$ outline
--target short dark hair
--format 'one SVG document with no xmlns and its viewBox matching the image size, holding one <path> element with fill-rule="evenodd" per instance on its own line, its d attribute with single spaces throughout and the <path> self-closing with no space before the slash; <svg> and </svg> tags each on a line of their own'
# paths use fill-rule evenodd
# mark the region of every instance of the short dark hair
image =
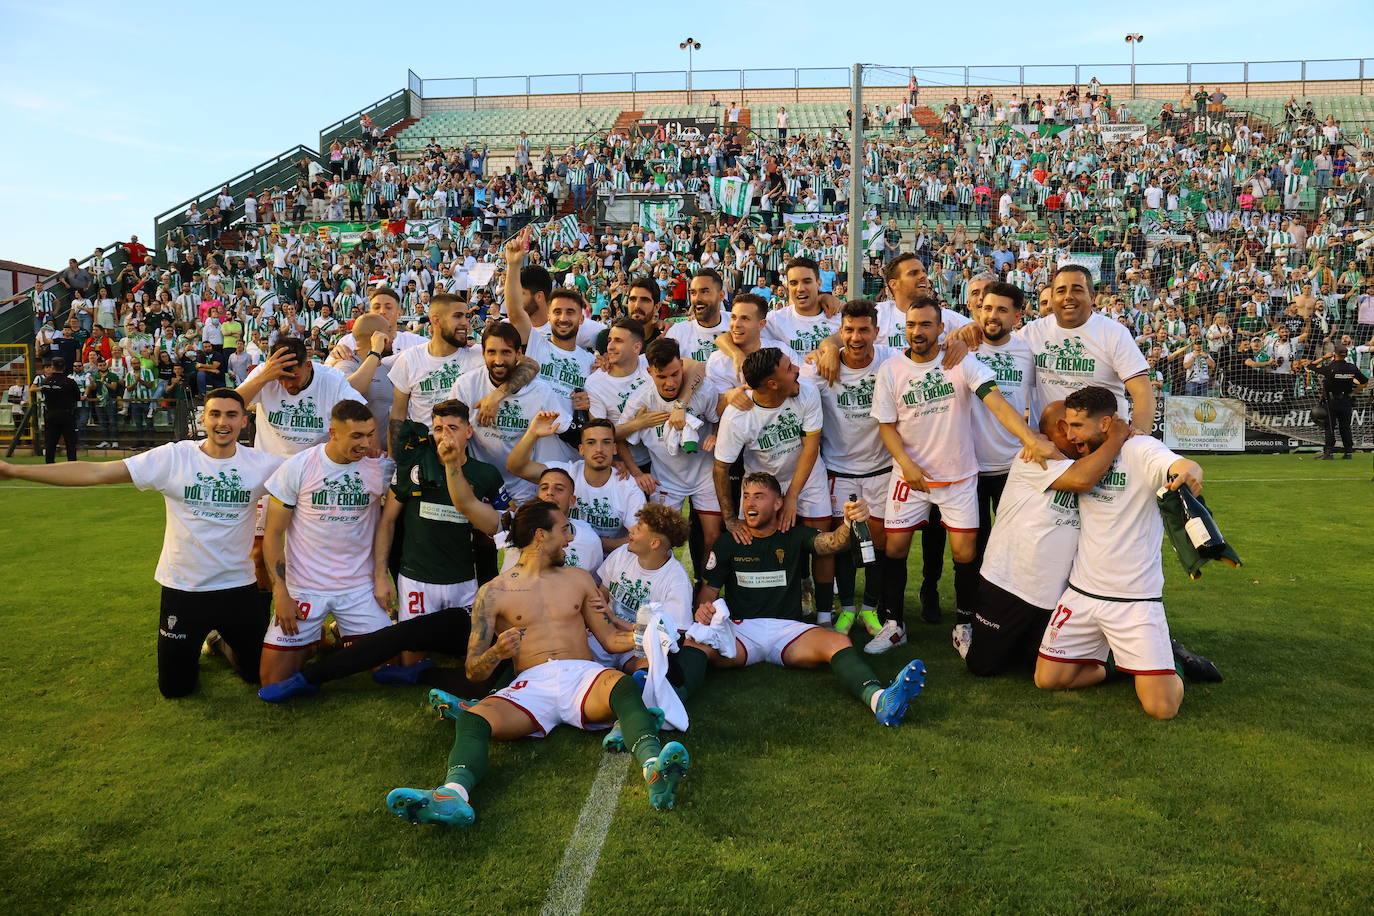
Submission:
<svg viewBox="0 0 1374 916">
<path fill-rule="evenodd" d="M 553 290 L 552 276 L 546 268 L 538 265 L 529 265 L 521 268 L 519 276 L 520 287 L 533 294 L 542 293 L 547 297 Z"/>
<path fill-rule="evenodd" d="M 625 330 L 638 340 L 642 346 L 645 336 L 643 323 L 633 318 L 625 317 L 617 320 L 611 325 L 612 329 L 620 329 Z"/>
<path fill-rule="evenodd" d="M 536 532 L 540 530 L 552 531 L 555 513 L 561 512 L 558 506 L 550 501 L 536 499 L 522 505 L 516 512 L 511 526 L 510 542 L 513 547 L 522 549 L 532 543 Z"/>
<path fill-rule="evenodd" d="M 681 354 L 678 342 L 674 339 L 664 336 L 660 336 L 649 345 L 645 352 L 645 356 L 649 367 L 657 369 L 664 369 L 675 360 L 680 359 Z"/>
<path fill-rule="evenodd" d="M 738 304 L 742 302 L 754 305 L 759 315 L 760 319 L 765 319 L 769 310 L 767 301 L 757 294 L 751 293 L 742 293 L 734 297 L 732 304 L 732 309 L 734 304 Z"/>
<path fill-rule="evenodd" d="M 1076 272 L 1082 274 L 1089 289 L 1093 288 L 1093 281 L 1091 271 L 1083 265 L 1074 263 L 1067 263 L 1059 266 L 1054 270 L 1050 277 L 1050 284 L 1052 287 L 1056 279 L 1061 273 L 1070 272 Z"/>
<path fill-rule="evenodd" d="M 943 320 L 942 306 L 935 298 L 927 296 L 917 296 L 908 306 L 907 311 L 919 308 L 932 308 L 936 311 L 937 319 Z"/>
<path fill-rule="evenodd" d="M 1065 409 L 1084 410 L 1092 419 L 1116 413 L 1118 409 L 1118 402 L 1115 394 L 1108 389 L 1100 386 L 1086 386 L 1070 393 L 1065 399 Z"/>
<path fill-rule="evenodd" d="M 675 510 L 661 503 L 647 503 L 636 512 L 636 518 L 648 526 L 650 530 L 666 539 L 673 550 L 683 545 L 689 536 L 690 524 L 680 511 Z"/>
<path fill-rule="evenodd" d="M 560 286 L 551 292 L 548 297 L 550 304 L 556 299 L 562 298 L 573 300 L 577 305 L 579 309 L 585 311 L 586 307 L 586 302 L 585 298 L 579 290 L 573 287 Z"/>
<path fill-rule="evenodd" d="M 692 279 L 699 278 L 705 278 L 711 280 L 719 287 L 723 287 L 723 280 L 719 272 L 712 268 L 703 267 L 697 269 L 692 275 Z"/>
<path fill-rule="evenodd" d="M 820 273 L 818 263 L 814 260 L 808 257 L 802 256 L 791 258 L 786 264 L 783 273 L 784 278 L 792 268 L 802 268 L 811 270 L 814 276 L 819 280 Z"/>
<path fill-rule="evenodd" d="M 877 326 L 879 322 L 876 304 L 872 300 L 862 299 L 854 299 L 845 303 L 841 310 L 841 320 L 846 317 L 855 318 L 869 318 Z"/>
<path fill-rule="evenodd" d="M 661 297 L 661 292 L 658 284 L 653 278 L 646 276 L 640 276 L 633 279 L 629 285 L 629 289 L 641 288 L 647 291 L 653 302 L 658 303 Z"/>
<path fill-rule="evenodd" d="M 399 303 L 401 298 L 399 294 L 392 288 L 386 285 L 379 285 L 374 287 L 369 291 L 367 296 L 369 303 L 374 299 L 380 296 L 387 296 L 394 299 Z"/>
<path fill-rule="evenodd" d="M 493 337 L 499 338 L 507 343 L 518 352 L 523 352 L 524 346 L 518 330 L 508 322 L 502 321 L 496 321 L 486 325 L 482 334 L 481 341 L 484 349 L 489 339 Z"/>
<path fill-rule="evenodd" d="M 430 305 L 430 311 L 436 308 L 446 308 L 456 306 L 465 306 L 469 303 L 466 294 L 444 293 L 438 293 L 431 298 Z"/>
<path fill-rule="evenodd" d="M 783 495 L 782 488 L 777 478 L 769 472 L 756 471 L 745 475 L 741 483 L 741 490 L 745 487 L 751 485 L 760 485 L 772 490 L 778 497 Z"/>
<path fill-rule="evenodd" d="M 1023 311 L 1025 302 L 1025 294 L 1018 286 L 1002 281 L 995 281 L 987 286 L 983 294 L 985 300 L 988 295 L 998 296 L 1012 300 L 1015 311 Z"/>
<path fill-rule="evenodd" d="M 538 477 L 537 482 L 542 483 L 543 478 L 551 474 L 561 474 L 567 478 L 571 487 L 575 490 L 575 480 L 571 474 L 563 468 L 559 467 L 547 467 Z"/>
<path fill-rule="evenodd" d="M 298 337 L 290 336 L 280 337 L 270 348 L 270 356 L 284 350 L 288 351 L 295 357 L 298 364 L 303 364 L 309 361 L 309 354 L 304 340 Z"/>
<path fill-rule="evenodd" d="M 207 404 L 210 399 L 228 399 L 236 401 L 241 408 L 247 409 L 246 402 L 240 393 L 233 389 L 225 387 L 219 387 L 209 390 L 206 394 L 204 399 Z"/>
<path fill-rule="evenodd" d="M 438 402 L 433 405 L 431 412 L 432 416 L 441 417 L 458 417 L 463 423 L 470 423 L 470 413 L 468 405 L 457 399 L 449 398 Z"/>
<path fill-rule="evenodd" d="M 346 399 L 335 404 L 331 411 L 331 421 L 346 422 L 366 422 L 374 419 L 374 414 L 365 402 Z"/>
<path fill-rule="evenodd" d="M 741 374 L 747 385 L 751 388 L 757 389 L 775 372 L 783 357 L 781 349 L 774 347 L 764 347 L 746 356 L 741 367 Z"/>
<path fill-rule="evenodd" d="M 597 417 L 594 417 L 587 420 L 582 427 L 580 433 L 580 438 L 585 435 L 587 430 L 601 428 L 609 429 L 614 436 L 615 424 L 610 419 Z"/>
<path fill-rule="evenodd" d="M 66 371 L 66 360 L 62 357 L 55 357 L 51 359 L 50 364 L 56 372 L 61 373 Z"/>
</svg>

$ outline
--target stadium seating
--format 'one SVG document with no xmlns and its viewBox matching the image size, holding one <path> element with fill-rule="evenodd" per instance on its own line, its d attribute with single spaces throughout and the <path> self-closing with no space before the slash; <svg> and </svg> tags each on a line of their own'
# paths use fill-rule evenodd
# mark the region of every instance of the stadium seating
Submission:
<svg viewBox="0 0 1374 916">
<path fill-rule="evenodd" d="M 519 109 L 442 112 L 427 115 L 397 135 L 398 147 L 404 152 L 419 151 L 434 137 L 446 147 L 465 142 L 484 142 L 493 148 L 511 148 L 521 132 L 525 131 L 536 148 L 549 144 L 560 145 L 578 141 L 597 131 L 612 127 L 621 109 L 614 107 L 588 107 L 579 108 Z"/>
</svg>

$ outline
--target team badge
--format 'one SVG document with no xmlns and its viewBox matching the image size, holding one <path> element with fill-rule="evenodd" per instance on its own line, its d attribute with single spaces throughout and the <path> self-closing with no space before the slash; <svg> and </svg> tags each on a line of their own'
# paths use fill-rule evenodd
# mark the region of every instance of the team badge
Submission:
<svg viewBox="0 0 1374 916">
<path fill-rule="evenodd" d="M 714 570 L 717 564 L 717 559 L 714 551 L 711 551 L 708 556 L 707 560 L 705 564 L 705 568 L 707 571 Z"/>
<path fill-rule="evenodd" d="M 420 471 L 418 464 L 411 467 L 409 476 L 412 483 L 418 486 L 421 482 L 420 477 Z"/>
<path fill-rule="evenodd" d="M 177 616 L 173 615 L 169 615 L 167 618 L 167 629 L 174 629 L 178 620 Z"/>
<path fill-rule="evenodd" d="M 785 550 L 780 548 L 774 551 L 779 565 L 783 562 L 785 555 Z"/>
</svg>

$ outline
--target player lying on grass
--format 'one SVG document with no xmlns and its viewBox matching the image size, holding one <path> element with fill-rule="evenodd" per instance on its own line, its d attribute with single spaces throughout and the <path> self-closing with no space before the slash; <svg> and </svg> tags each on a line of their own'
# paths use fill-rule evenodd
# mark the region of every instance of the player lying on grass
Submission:
<svg viewBox="0 0 1374 916">
<path fill-rule="evenodd" d="M 267 492 L 266 484 L 282 460 L 236 442 L 248 423 L 244 399 L 232 389 L 218 388 L 207 393 L 203 417 L 208 438 L 168 443 L 128 459 L 110 462 L 71 462 L 59 465 L 25 466 L 0 462 L 0 479 L 17 479 L 62 486 L 92 486 L 133 482 L 140 490 L 155 489 L 165 496 L 167 520 L 163 546 L 154 579 L 162 586 L 158 647 L 158 684 L 164 697 L 186 696 L 196 688 L 201 645 L 210 630 L 218 630 L 228 651 L 224 653 L 246 681 L 257 683 L 263 636 L 269 621 L 258 597 L 252 552 L 258 500 Z"/>
<path fill-rule="evenodd" d="M 742 539 L 727 531 L 716 542 L 706 562 L 705 581 L 699 593 L 694 636 L 688 638 L 676 658 L 683 677 L 682 695 L 689 696 L 702 682 L 707 667 L 742 667 L 763 661 L 794 668 L 812 668 L 828 663 L 844 688 L 872 710 L 881 725 L 899 725 L 911 701 L 924 687 L 925 666 L 918 658 L 908 663 L 885 689 L 846 635 L 801 621 L 801 573 L 806 555 L 832 555 L 849 546 L 850 524 L 826 533 L 802 524 L 780 532 L 778 522 L 784 500 L 779 480 L 764 471 L 745 476 L 741 491 Z M 865 521 L 869 515 L 863 503 L 847 502 L 844 508 L 846 522 Z M 723 591 L 730 618 L 713 625 L 713 604 Z"/>
<path fill-rule="evenodd" d="M 445 702 L 447 713 L 455 718 L 455 739 L 444 784 L 433 790 L 398 788 L 387 795 L 387 808 L 414 823 L 469 825 L 475 818 L 469 795 L 486 770 L 490 739 L 511 740 L 527 736 L 543 737 L 562 723 L 585 729 L 605 728 L 618 717 L 626 744 L 641 764 L 651 803 L 658 809 L 671 808 L 689 764 L 688 751 L 677 741 L 660 747 L 653 714 L 645 707 L 634 679 L 590 659 L 586 633 L 589 629 L 607 652 L 618 653 L 634 648 L 632 630 L 617 626 L 589 572 L 560 565 L 573 530 L 564 512 L 552 503 L 535 499 L 516 512 L 510 542 L 521 553 L 518 564 L 478 590 L 466 666 L 469 680 L 485 681 L 503 659 L 514 659 L 515 681 L 469 708 L 455 711 Z"/>
</svg>

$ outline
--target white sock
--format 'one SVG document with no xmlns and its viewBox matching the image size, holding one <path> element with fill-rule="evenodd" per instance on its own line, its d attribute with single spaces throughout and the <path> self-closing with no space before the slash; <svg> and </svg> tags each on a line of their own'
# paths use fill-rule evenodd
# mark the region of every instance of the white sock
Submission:
<svg viewBox="0 0 1374 916">
<path fill-rule="evenodd" d="M 860 607 L 861 612 L 876 612 L 876 607 L 865 604 Z"/>
<path fill-rule="evenodd" d="M 878 707 L 883 691 L 880 690 L 872 695 L 870 702 L 871 710 L 876 714 Z"/>
<path fill-rule="evenodd" d="M 855 609 L 853 605 L 849 606 L 841 606 L 841 613 L 855 613 Z"/>
<path fill-rule="evenodd" d="M 448 782 L 444 784 L 444 788 L 449 788 L 459 795 L 465 802 L 469 801 L 469 797 L 467 789 L 461 784 L 454 782 Z"/>
</svg>

